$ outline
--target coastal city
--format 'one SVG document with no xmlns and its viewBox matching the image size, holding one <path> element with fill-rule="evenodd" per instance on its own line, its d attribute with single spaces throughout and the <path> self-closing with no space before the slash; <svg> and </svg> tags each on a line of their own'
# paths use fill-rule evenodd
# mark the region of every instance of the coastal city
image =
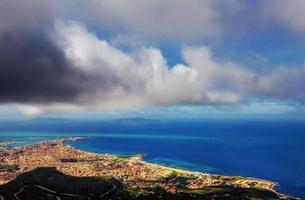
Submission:
<svg viewBox="0 0 305 200">
<path fill-rule="evenodd" d="M 183 170 L 150 163 L 143 161 L 141 154 L 128 156 L 119 156 L 86 152 L 75 149 L 66 143 L 86 138 L 68 138 L 51 141 L 47 141 L 25 146 L 13 148 L 5 148 L 4 145 L 0 151 L 0 185 L 4 185 L 9 183 L 23 174 L 39 168 L 54 168 L 59 172 L 68 176 L 79 177 L 97 177 L 103 180 L 109 180 L 114 179 L 118 181 L 122 184 L 122 188 L 130 193 L 135 193 L 136 196 L 151 190 L 151 189 L 158 188 L 172 194 L 184 192 L 189 193 L 208 193 L 222 190 L 223 187 L 228 187 L 246 189 L 257 189 L 260 191 L 266 191 L 273 195 L 274 199 L 291 199 L 279 193 L 274 190 L 276 183 L 269 181 L 236 176 L 225 176 L 208 174 Z M 118 185 L 104 192 L 110 194 Z M 23 187 L 21 192 L 17 191 L 15 195 L 19 199 L 17 194 L 22 193 Z M 1 186 L 0 187 L 0 197 L 1 195 Z M 49 188 L 48 190 L 53 191 Z"/>
</svg>

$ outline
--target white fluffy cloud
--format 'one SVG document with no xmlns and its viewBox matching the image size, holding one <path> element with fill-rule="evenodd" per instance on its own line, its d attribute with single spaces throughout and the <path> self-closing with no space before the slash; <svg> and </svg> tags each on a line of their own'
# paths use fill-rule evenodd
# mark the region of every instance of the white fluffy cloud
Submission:
<svg viewBox="0 0 305 200">
<path fill-rule="evenodd" d="M 74 68 L 83 72 L 87 81 L 82 84 L 83 91 L 74 103 L 39 105 L 19 105 L 20 110 L 29 114 L 37 114 L 43 112 L 50 112 L 85 109 L 90 110 L 110 110 L 136 108 L 150 106 L 157 106 L 187 104 L 228 104 L 268 97 L 270 99 L 285 99 L 289 98 L 299 101 L 305 101 L 304 87 L 300 82 L 305 78 L 305 67 L 291 68 L 281 67 L 272 69 L 263 73 L 257 72 L 239 64 L 230 61 L 222 62 L 218 61 L 214 58 L 213 53 L 208 47 L 186 47 L 181 51 L 186 64 L 178 64 L 174 66 L 168 66 L 166 60 L 159 49 L 143 47 L 132 52 L 127 53 L 110 45 L 107 41 L 99 39 L 94 33 L 90 33 L 84 26 L 78 23 L 58 23 L 56 27 L 56 33 L 52 36 Z"/>
<path fill-rule="evenodd" d="M 71 62 L 73 66 L 83 71 L 88 77 L 88 83 L 92 88 L 80 98 L 79 102 L 87 102 L 88 95 L 94 95 L 97 104 L 107 106 L 111 105 L 120 106 L 156 104 L 166 104 L 174 102 L 192 101 L 194 97 L 194 101 L 198 101 L 198 97 L 190 96 L 188 92 L 184 95 L 176 90 L 183 89 L 190 91 L 196 90 L 196 81 L 197 75 L 196 71 L 186 66 L 178 65 L 170 69 L 159 49 L 151 48 L 142 48 L 129 54 L 113 47 L 107 42 L 98 38 L 93 34 L 88 32 L 84 26 L 75 23 L 68 26 L 61 25 L 57 26 L 57 40 L 60 46 L 65 52 L 67 57 Z"/>
</svg>

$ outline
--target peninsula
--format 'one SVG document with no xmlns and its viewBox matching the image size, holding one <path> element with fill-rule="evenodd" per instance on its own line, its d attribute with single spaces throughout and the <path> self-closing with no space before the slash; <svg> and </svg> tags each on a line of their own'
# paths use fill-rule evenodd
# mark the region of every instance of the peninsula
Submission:
<svg viewBox="0 0 305 200">
<path fill-rule="evenodd" d="M 68 145 L 67 141 L 75 140 L 81 138 L 70 138 L 51 141 L 47 141 L 26 146 L 0 150 L 0 200 L 6 200 L 15 199 L 19 200 L 28 199 L 123 199 L 295 199 L 279 193 L 274 190 L 276 183 L 270 181 L 236 176 L 227 176 L 208 174 L 183 170 L 150 163 L 143 161 L 141 155 L 129 156 L 119 156 L 86 152 L 78 150 Z"/>
</svg>

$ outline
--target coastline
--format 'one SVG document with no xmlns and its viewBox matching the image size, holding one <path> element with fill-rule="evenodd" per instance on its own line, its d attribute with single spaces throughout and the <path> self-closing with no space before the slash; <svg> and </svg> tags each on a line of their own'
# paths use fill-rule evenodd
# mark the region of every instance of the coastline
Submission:
<svg viewBox="0 0 305 200">
<path fill-rule="evenodd" d="M 109 155 L 115 157 L 120 157 L 133 158 L 137 159 L 140 163 L 142 163 L 146 165 L 157 166 L 162 168 L 162 170 L 167 171 L 167 170 L 171 171 L 175 171 L 178 173 L 185 174 L 189 174 L 207 176 L 213 176 L 232 177 L 244 178 L 255 181 L 261 181 L 270 184 L 271 187 L 267 189 L 277 192 L 274 188 L 279 186 L 279 183 L 274 181 L 256 178 L 252 177 L 240 176 L 234 176 L 217 174 L 200 172 L 199 171 L 195 171 L 168 166 L 158 163 L 152 163 L 148 161 L 143 160 L 142 154 L 140 153 L 133 155 L 120 156 L 120 155 L 105 153 L 106 154 L 92 152 L 83 150 L 80 150 L 66 143 L 69 142 L 73 142 L 79 140 L 88 139 L 88 137 L 71 137 L 69 138 L 63 138 L 59 140 L 63 142 L 70 147 L 78 151 L 100 155 Z"/>
<path fill-rule="evenodd" d="M 109 155 L 115 157 L 117 157 L 136 158 L 139 162 L 147 165 L 156 166 L 162 167 L 163 170 L 178 171 L 176 172 L 188 174 L 202 175 L 206 176 L 208 175 L 213 176 L 232 177 L 236 177 L 250 179 L 264 182 L 268 183 L 273 186 L 267 189 L 274 190 L 272 191 L 276 192 L 275 187 L 279 187 L 279 183 L 269 180 L 251 177 L 243 176 L 224 175 L 218 174 L 208 173 L 202 172 L 179 168 L 171 166 L 168 166 L 164 164 L 156 163 L 152 163 L 148 161 L 143 160 L 143 157 L 141 153 L 136 154 L 132 155 L 125 155 L 123 156 L 115 154 L 105 153 L 97 153 L 78 149 L 66 143 L 69 142 L 73 142 L 79 140 L 87 139 L 90 137 L 69 137 L 71 138 L 66 138 L 58 139 L 63 142 L 70 147 L 78 151 L 96 154 L 99 155 Z"/>
<path fill-rule="evenodd" d="M 177 177 L 182 177 L 186 178 L 185 184 L 185 188 L 194 190 L 206 187 L 225 185 L 243 188 L 257 188 L 270 191 L 282 198 L 292 198 L 278 192 L 274 188 L 279 184 L 272 181 L 240 176 L 227 176 L 197 172 L 162 165 L 145 161 L 139 155 L 122 157 L 117 155 L 94 153 L 76 149 L 67 143 L 87 138 L 85 137 L 70 137 L 68 138 L 60 138 L 56 140 L 48 141 L 43 141 L 38 143 L 17 147 L 11 150 L 14 159 L 10 160 L 7 164 L 13 166 L 19 163 L 20 169 L 7 176 L 6 180 L 0 180 L 0 184 L 6 183 L 12 180 L 20 174 L 38 167 L 53 166 L 65 174 L 76 176 L 99 176 L 103 175 L 116 178 L 123 181 L 129 188 L 138 187 L 162 187 L 170 191 L 176 191 L 176 186 L 162 183 L 160 180 L 169 178 L 169 182 L 173 180 Z M 153 184 L 147 184 L 144 179 L 157 182 Z M 101 166 L 108 168 L 103 171 L 99 171 Z M 98 168 L 93 168 L 95 164 Z M 3 177 L 1 173 L 0 171 L 0 177 Z M 39 154 L 33 156 L 33 154 Z"/>
</svg>

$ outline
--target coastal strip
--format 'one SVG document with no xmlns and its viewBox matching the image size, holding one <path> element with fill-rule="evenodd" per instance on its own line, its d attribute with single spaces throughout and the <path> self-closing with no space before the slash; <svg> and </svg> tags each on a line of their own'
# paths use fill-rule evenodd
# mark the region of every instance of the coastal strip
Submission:
<svg viewBox="0 0 305 200">
<path fill-rule="evenodd" d="M 225 187 L 234 188 L 254 189 L 256 190 L 269 191 L 280 199 L 291 199 L 291 198 L 277 192 L 274 189 L 277 183 L 271 181 L 245 177 L 235 176 L 226 176 L 189 171 L 160 165 L 147 162 L 142 160 L 142 156 L 138 155 L 132 156 L 119 156 L 107 154 L 101 154 L 82 151 L 74 148 L 66 143 L 76 141 L 86 138 L 78 137 L 73 137 L 69 138 L 62 138 L 51 141 L 46 141 L 5 150 L 0 152 L 0 184 L 4 184 L 10 182 L 20 175 L 38 168 L 48 167 L 52 167 L 64 174 L 76 177 L 101 177 L 104 179 L 109 179 L 114 178 L 119 181 L 129 190 L 134 191 L 139 189 L 143 190 L 149 188 L 161 188 L 168 192 L 175 193 L 182 191 L 184 192 L 188 191 L 205 192 L 207 188 L 213 188 L 213 190 Z"/>
</svg>

